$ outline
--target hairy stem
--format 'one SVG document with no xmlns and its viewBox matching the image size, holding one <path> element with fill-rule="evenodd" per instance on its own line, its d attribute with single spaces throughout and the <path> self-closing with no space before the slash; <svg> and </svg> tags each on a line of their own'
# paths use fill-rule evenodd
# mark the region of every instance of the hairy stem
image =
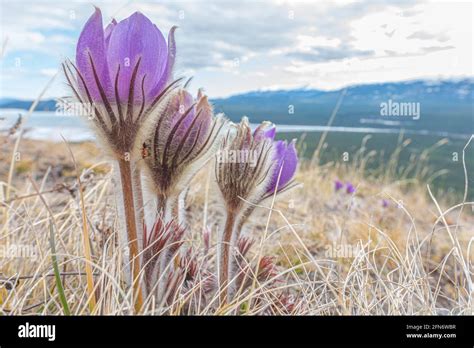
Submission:
<svg viewBox="0 0 474 348">
<path fill-rule="evenodd" d="M 184 189 L 178 196 L 176 203 L 173 207 L 173 216 L 177 218 L 178 223 L 183 226 L 186 224 L 185 211 L 185 200 L 187 193 L 187 189 Z"/>
<path fill-rule="evenodd" d="M 133 167 L 133 186 L 135 190 L 134 195 L 135 200 L 136 216 L 136 221 L 139 250 L 143 250 L 143 239 L 142 241 L 143 233 L 143 226 L 145 222 L 144 206 L 144 202 L 141 177 L 141 172 L 136 163 Z"/>
<path fill-rule="evenodd" d="M 164 296 L 166 291 L 165 287 L 169 272 L 173 269 L 173 263 L 169 264 L 172 258 L 169 245 L 167 245 L 162 251 L 159 257 L 159 274 L 158 297 L 160 299 Z M 175 210 L 175 207 L 178 203 L 176 198 L 164 195 L 158 195 L 157 202 L 157 209 L 158 215 L 162 218 L 165 225 L 172 221 L 175 217 L 173 214 Z"/>
<path fill-rule="evenodd" d="M 135 210 L 135 204 L 133 191 L 131 162 L 124 159 L 118 159 L 122 190 L 123 196 L 122 195 L 125 214 L 125 222 L 129 246 L 130 252 L 130 262 L 132 269 L 135 304 L 135 309 L 137 313 L 141 310 L 143 303 L 142 292 L 141 290 L 139 277 L 140 273 L 140 262 L 138 256 L 139 252 L 137 234 L 137 228 Z"/>
<path fill-rule="evenodd" d="M 220 301 L 221 305 L 226 303 L 228 301 L 229 287 L 228 283 L 231 276 L 231 270 L 230 253 L 233 240 L 235 239 L 233 235 L 236 219 L 235 213 L 228 211 L 224 228 L 221 235 L 220 247 L 219 264 L 219 275 Z"/>
</svg>

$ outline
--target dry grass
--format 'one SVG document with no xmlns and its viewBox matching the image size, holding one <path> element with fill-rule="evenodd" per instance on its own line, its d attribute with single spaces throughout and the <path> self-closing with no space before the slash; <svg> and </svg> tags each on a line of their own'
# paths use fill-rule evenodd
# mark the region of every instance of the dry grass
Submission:
<svg viewBox="0 0 474 348">
<path fill-rule="evenodd" d="M 246 259 L 251 265 L 266 255 L 272 256 L 277 269 L 263 280 L 255 276 L 250 277 L 250 285 L 225 307 L 219 306 L 218 290 L 208 291 L 209 283 L 215 273 L 216 237 L 217 226 L 222 223 L 222 213 L 213 198 L 212 170 L 203 169 L 190 186 L 186 199 L 186 213 L 188 221 L 182 252 L 173 262 L 179 263 L 186 259 L 186 250 L 192 249 L 197 274 L 193 280 L 177 280 L 176 286 L 179 290 L 167 301 L 160 303 L 153 296 L 146 299 L 142 314 L 283 314 L 320 315 L 473 314 L 473 240 L 474 220 L 472 202 L 461 202 L 453 207 L 445 197 L 430 197 L 423 175 L 396 180 L 397 153 L 377 176 L 367 177 L 363 168 L 369 155 L 362 152 L 351 164 L 303 162 L 296 179 L 304 185 L 256 210 L 244 233 L 255 241 Z M 73 314 L 133 314 L 132 291 L 123 278 L 123 259 L 127 260 L 118 245 L 117 218 L 114 190 L 110 168 L 92 144 L 77 144 L 70 146 L 79 166 L 84 204 L 84 215 L 73 163 L 66 144 L 52 144 L 27 141 L 22 144 L 24 162 L 30 160 L 28 170 L 16 171 L 10 189 L 10 197 L 6 199 L 7 180 L 0 182 L 0 246 L 11 255 L 0 258 L 0 313 L 17 315 L 34 314 L 64 314 L 65 307 L 57 287 L 63 287 L 68 309 Z M 89 297 L 83 237 L 84 217 L 89 231 L 94 289 Z M 343 181 L 350 180 L 357 188 L 355 194 L 334 191 L 334 182 L 337 178 Z M 50 228 L 53 232 L 60 277 L 54 278 Z M 9 157 L 13 148 L 12 141 L 3 142 L 2 156 Z M 10 172 L 10 162 L 2 159 L 1 178 Z M 211 242 L 207 250 L 204 235 L 211 232 Z M 37 156 L 36 151 L 43 151 L 44 156 Z M 90 306 L 92 295 L 96 305 Z M 19 255 L 12 255 L 15 246 Z"/>
</svg>

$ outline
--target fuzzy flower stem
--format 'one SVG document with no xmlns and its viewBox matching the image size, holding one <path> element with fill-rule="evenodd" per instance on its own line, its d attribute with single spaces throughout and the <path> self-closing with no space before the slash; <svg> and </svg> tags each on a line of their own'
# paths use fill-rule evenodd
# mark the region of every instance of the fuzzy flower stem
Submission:
<svg viewBox="0 0 474 348">
<path fill-rule="evenodd" d="M 141 172 L 135 163 L 133 170 L 133 185 L 135 192 L 136 212 L 137 212 L 136 217 L 136 222 L 137 230 L 139 245 L 139 250 L 143 250 L 141 237 L 143 234 L 143 225 L 145 221 L 144 204 L 143 192 L 142 187 L 141 176 Z"/>
<path fill-rule="evenodd" d="M 171 196 L 167 196 L 159 194 L 157 197 L 157 212 L 159 216 L 160 214 L 162 218 L 166 223 L 171 221 L 173 219 L 175 210 L 176 212 L 177 199 Z"/>
<path fill-rule="evenodd" d="M 171 261 L 172 256 L 170 251 L 170 247 L 166 247 L 161 253 L 159 257 L 159 274 L 162 279 L 159 283 L 158 290 L 158 298 L 162 298 L 165 294 L 165 286 L 167 277 L 169 273 L 173 268 L 173 264 Z M 164 195 L 159 194 L 157 200 L 157 208 L 158 216 L 161 216 L 165 224 L 171 222 L 174 218 L 173 214 L 177 200 L 173 197 L 168 197 Z"/>
<path fill-rule="evenodd" d="M 187 190 L 185 189 L 180 193 L 178 197 L 175 205 L 174 205 L 172 214 L 177 218 L 180 225 L 184 226 L 186 225 L 185 206 L 185 199 L 187 194 Z"/>
<path fill-rule="evenodd" d="M 132 173 L 131 162 L 124 159 L 119 159 L 118 161 L 121 181 L 123 196 L 123 203 L 125 212 L 126 228 L 130 251 L 130 264 L 134 267 L 132 271 L 135 303 L 135 309 L 137 313 L 141 310 L 143 303 L 142 293 L 139 280 L 140 272 L 140 264 L 138 256 L 138 245 L 134 198 L 132 180 Z"/>
<path fill-rule="evenodd" d="M 231 276 L 231 268 L 230 255 L 231 251 L 232 243 L 234 239 L 234 233 L 236 222 L 236 216 L 234 212 L 228 210 L 225 224 L 224 229 L 221 236 L 221 240 L 219 260 L 220 264 L 219 269 L 220 300 L 221 305 L 228 302 L 229 296 L 229 287 L 228 283 Z"/>
</svg>

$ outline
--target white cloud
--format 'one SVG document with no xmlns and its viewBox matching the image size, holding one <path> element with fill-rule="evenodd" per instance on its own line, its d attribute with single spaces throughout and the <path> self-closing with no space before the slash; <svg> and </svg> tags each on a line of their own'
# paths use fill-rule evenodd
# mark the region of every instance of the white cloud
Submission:
<svg viewBox="0 0 474 348">
<path fill-rule="evenodd" d="M 99 0 L 94 3 L 102 9 L 105 24 L 114 16 L 119 21 L 137 10 L 142 11 L 166 33 L 172 25 L 179 25 L 177 33 L 178 57 L 177 74 L 193 74 L 195 86 L 205 86 L 211 95 L 218 96 L 271 86 L 298 86 L 308 85 L 320 88 L 335 88 L 352 83 L 409 79 L 423 77 L 472 75 L 472 2 L 447 2 L 325 1 L 289 1 L 283 0 L 249 1 L 166 1 L 157 3 L 146 1 L 125 1 L 121 2 Z M 92 5 L 82 1 L 68 3 L 54 0 L 32 1 L 2 0 L 1 37 L 9 37 L 2 74 L 8 71 L 12 58 L 26 54 L 41 57 L 31 61 L 28 72 L 35 68 L 37 77 L 50 74 L 66 56 L 74 59 L 74 47 L 81 28 L 93 11 Z M 1 89 L 0 94 L 5 95 L 11 91 Z M 55 93 L 64 93 L 57 87 Z M 24 78 L 25 72 L 17 77 Z M 26 81 L 18 81 L 24 86 Z"/>
<path fill-rule="evenodd" d="M 42 69 L 41 68 L 40 73 L 45 76 L 51 77 L 58 73 L 58 69 L 50 68 L 52 69 Z"/>
</svg>

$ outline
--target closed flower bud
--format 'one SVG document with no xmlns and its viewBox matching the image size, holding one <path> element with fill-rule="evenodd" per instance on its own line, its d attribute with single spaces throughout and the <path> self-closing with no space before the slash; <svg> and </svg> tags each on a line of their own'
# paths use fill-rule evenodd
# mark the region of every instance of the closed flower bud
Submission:
<svg viewBox="0 0 474 348">
<path fill-rule="evenodd" d="M 149 175 L 152 188 L 160 201 L 159 205 L 161 209 L 166 209 L 165 202 L 171 199 L 173 203 L 199 169 L 212 157 L 217 149 L 221 136 L 226 124 L 225 118 L 221 116 L 214 117 L 213 110 L 206 97 L 199 92 L 198 99 L 194 100 L 190 93 L 185 90 L 179 90 L 169 98 L 159 118 L 144 136 L 145 141 L 143 145 L 147 150 L 143 160 L 145 168 Z"/>
</svg>

